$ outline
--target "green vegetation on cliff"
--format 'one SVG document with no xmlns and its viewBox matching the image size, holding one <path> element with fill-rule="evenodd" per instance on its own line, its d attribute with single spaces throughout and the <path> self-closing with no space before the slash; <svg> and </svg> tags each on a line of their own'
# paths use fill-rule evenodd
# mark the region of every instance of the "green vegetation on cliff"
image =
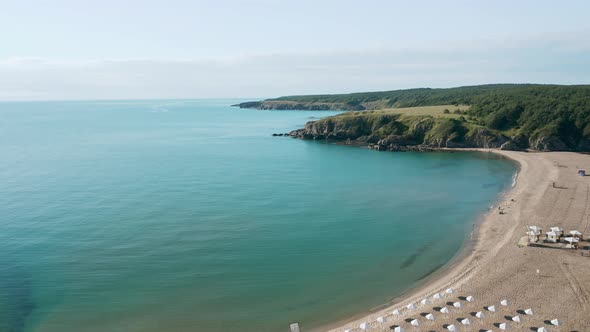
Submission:
<svg viewBox="0 0 590 332">
<path fill-rule="evenodd" d="M 337 134 L 326 133 L 318 135 L 296 131 L 293 136 L 311 138 L 324 136 L 329 139 L 364 140 L 368 143 L 376 144 L 380 141 L 391 149 L 404 145 L 424 145 L 438 147 L 502 147 L 508 149 L 561 150 L 590 151 L 590 85 L 563 86 L 557 85 L 499 84 L 440 89 L 416 89 L 335 95 L 293 96 L 277 98 L 242 107 L 253 107 L 265 109 L 331 109 L 354 110 L 363 112 L 345 114 L 318 121 L 316 127 L 328 122 L 342 130 Z M 438 114 L 423 114 L 424 106 L 443 106 L 448 110 Z M 356 134 L 345 137 L 343 129 L 336 122 L 354 129 L 363 128 L 363 131 L 347 130 Z M 366 110 L 391 109 L 372 113 Z M 419 107 L 413 115 L 410 107 Z"/>
</svg>

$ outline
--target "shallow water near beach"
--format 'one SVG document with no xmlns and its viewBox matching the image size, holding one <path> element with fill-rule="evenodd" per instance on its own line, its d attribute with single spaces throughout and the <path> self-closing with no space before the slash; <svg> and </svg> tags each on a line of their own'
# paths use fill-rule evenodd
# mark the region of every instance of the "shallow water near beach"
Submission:
<svg viewBox="0 0 590 332">
<path fill-rule="evenodd" d="M 302 127 L 310 119 L 332 115 L 338 112 L 260 111 L 228 107 L 240 100 L 162 101 L 113 101 L 0 103 L 0 331 L 126 331 L 288 331 L 289 322 L 299 321 L 304 330 L 337 321 L 384 303 L 408 289 L 448 261 L 462 248 L 476 221 L 510 184 L 517 167 L 511 162 L 490 153 L 391 153 L 270 135 Z"/>
</svg>

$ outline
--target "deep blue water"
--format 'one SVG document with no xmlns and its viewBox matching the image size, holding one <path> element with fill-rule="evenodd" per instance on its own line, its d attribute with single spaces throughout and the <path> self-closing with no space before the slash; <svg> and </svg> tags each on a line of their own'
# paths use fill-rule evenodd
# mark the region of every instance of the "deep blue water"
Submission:
<svg viewBox="0 0 590 332">
<path fill-rule="evenodd" d="M 238 100 L 173 101 L 52 102 L 0 103 L 0 331 L 128 331 L 287 331 L 289 322 L 298 321 L 307 328 L 339 320 L 390 300 L 451 259 L 462 246 L 475 221 L 509 185 L 516 166 L 487 153 L 392 153 L 279 137 L 270 134 L 299 128 L 313 117 L 323 117 L 336 112 L 267 111 L 247 110 L 228 107 Z"/>
</svg>

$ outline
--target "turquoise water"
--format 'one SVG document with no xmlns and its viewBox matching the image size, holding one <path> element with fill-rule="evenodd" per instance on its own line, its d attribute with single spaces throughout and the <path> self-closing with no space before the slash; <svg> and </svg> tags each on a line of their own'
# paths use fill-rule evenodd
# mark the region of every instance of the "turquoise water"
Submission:
<svg viewBox="0 0 590 332">
<path fill-rule="evenodd" d="M 484 153 L 388 153 L 269 135 L 300 127 L 312 117 L 327 116 L 335 112 L 259 111 L 227 107 L 238 100 L 207 100 L 203 101 L 141 101 L 0 103 L 0 331 L 287 331 L 289 322 L 298 321 L 305 330 L 344 318 L 386 302 L 444 264 L 460 249 L 474 222 L 509 185 L 516 168 L 512 163 Z"/>
</svg>

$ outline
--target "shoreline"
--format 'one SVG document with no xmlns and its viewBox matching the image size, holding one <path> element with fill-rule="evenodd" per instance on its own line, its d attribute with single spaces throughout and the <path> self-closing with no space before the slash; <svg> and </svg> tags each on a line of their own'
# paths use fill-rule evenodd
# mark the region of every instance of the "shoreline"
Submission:
<svg viewBox="0 0 590 332">
<path fill-rule="evenodd" d="M 524 234 L 524 227 L 522 232 L 516 230 L 518 226 L 523 226 L 523 218 L 529 219 L 527 215 L 522 216 L 526 197 L 539 192 L 544 195 L 547 188 L 546 181 L 540 180 L 539 175 L 547 174 L 550 179 L 558 180 L 561 168 L 560 159 L 571 160 L 575 163 L 590 162 L 590 158 L 586 155 L 567 152 L 520 152 L 491 149 L 440 149 L 440 151 L 471 151 L 496 153 L 517 163 L 516 184 L 500 194 L 488 212 L 481 215 L 474 223 L 474 228 L 462 247 L 451 260 L 426 277 L 420 285 L 413 287 L 386 303 L 343 320 L 320 327 L 309 331 L 319 331 L 340 332 L 348 329 L 359 332 L 358 325 L 363 322 L 373 322 L 369 331 L 391 331 L 390 326 L 410 326 L 404 319 L 421 317 L 414 313 L 406 312 L 405 306 L 410 303 L 415 303 L 445 289 L 451 287 L 460 293 L 469 290 L 474 294 L 496 293 L 487 282 L 485 273 L 482 264 L 484 262 L 491 266 L 495 264 L 500 276 L 509 277 L 515 264 L 510 264 L 510 269 L 504 268 L 506 259 L 513 261 L 523 260 L 522 257 L 511 257 L 520 254 L 515 248 L 515 240 Z M 509 211 L 508 216 L 496 214 L 496 208 L 505 204 Z M 580 320 L 566 317 L 573 328 L 580 328 Z M 505 236 L 498 236 L 497 231 L 498 226 L 506 227 Z M 399 317 L 392 317 L 391 312 L 395 308 L 403 312 Z M 383 323 L 374 322 L 379 315 L 388 319 Z M 590 204 L 586 201 L 583 208 L 584 212 L 590 213 Z M 536 194 L 537 203 L 545 201 L 544 196 Z M 568 172 L 568 180 L 586 180 L 572 178 Z M 565 229 L 564 225 L 558 223 L 550 226 L 559 226 Z M 502 251 L 502 259 L 494 259 Z M 457 321 L 449 320 L 448 324 L 457 324 Z M 515 272 L 521 272 L 517 263 Z M 507 292 L 506 297 L 510 297 L 512 292 Z M 541 224 L 545 230 L 550 227 Z M 534 248 L 528 247 L 520 250 L 528 250 Z M 562 309 L 564 315 L 571 316 Z M 493 284 L 497 282 L 494 274 Z M 536 326 L 544 323 L 539 321 Z M 561 308 L 566 308 L 565 302 Z M 475 278 L 479 282 L 472 282 Z M 472 320 L 477 318 L 469 316 Z M 590 280 L 584 281 L 590 284 Z M 490 325 L 490 329 L 495 327 Z M 437 326 L 442 330 L 442 326 Z"/>
<path fill-rule="evenodd" d="M 506 190 L 501 191 L 496 199 L 492 202 L 491 209 L 477 217 L 473 223 L 473 228 L 465 240 L 462 246 L 452 258 L 444 264 L 430 273 L 419 279 L 421 283 L 407 290 L 396 296 L 391 300 L 383 304 L 342 320 L 309 330 L 311 332 L 327 331 L 332 332 L 338 331 L 343 325 L 347 325 L 358 320 L 378 314 L 383 311 L 391 309 L 399 304 L 417 296 L 431 287 L 433 283 L 447 273 L 452 271 L 467 260 L 475 249 L 481 237 L 481 226 L 486 220 L 488 215 L 508 196 L 515 190 L 521 170 L 521 165 L 519 161 L 504 154 L 495 149 L 471 148 L 454 149 L 446 148 L 438 148 L 430 152 L 471 152 L 494 153 L 508 159 L 516 165 L 516 183 L 511 183 L 510 187 Z M 363 145 L 353 146 L 369 149 L 369 147 Z M 402 153 L 407 151 L 383 151 L 386 152 L 400 152 Z"/>
</svg>

